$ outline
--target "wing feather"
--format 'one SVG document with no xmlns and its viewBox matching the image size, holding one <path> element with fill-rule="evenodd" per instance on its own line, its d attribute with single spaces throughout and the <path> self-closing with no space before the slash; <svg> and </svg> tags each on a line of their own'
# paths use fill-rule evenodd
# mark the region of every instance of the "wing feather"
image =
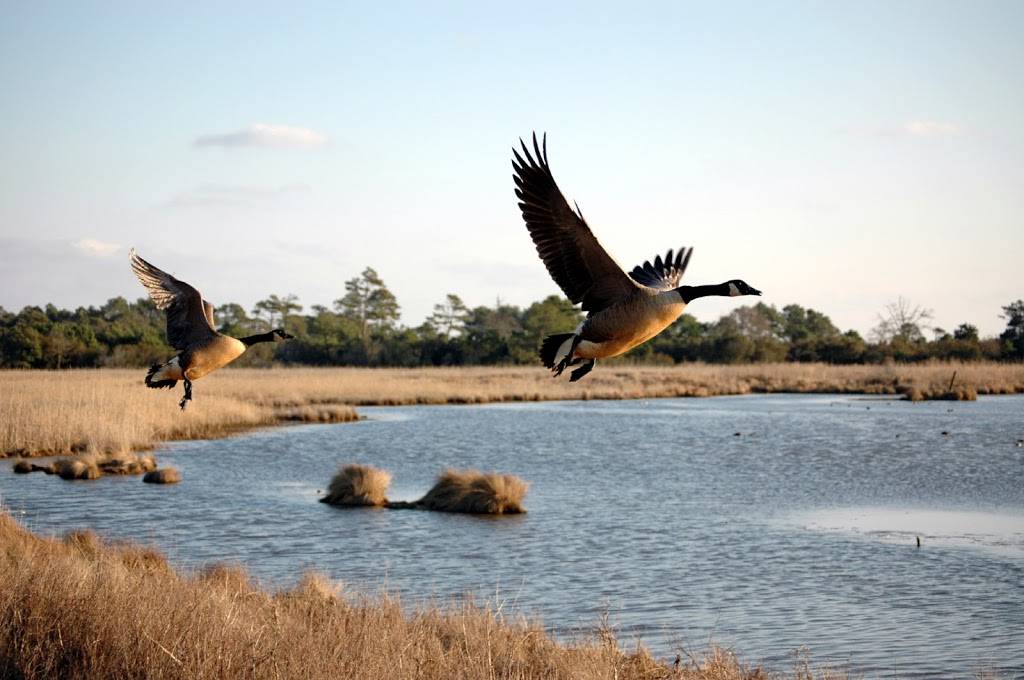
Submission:
<svg viewBox="0 0 1024 680">
<path fill-rule="evenodd" d="M 167 338 L 172 347 L 179 350 L 184 350 L 216 334 L 213 322 L 213 307 L 203 300 L 199 291 L 190 285 L 175 278 L 143 259 L 132 249 L 130 253 L 130 262 L 132 270 L 146 289 L 157 308 L 165 312 L 167 320 Z"/>
<path fill-rule="evenodd" d="M 560 191 L 551 173 L 546 150 L 546 134 L 541 148 L 533 134 L 533 154 L 521 139 L 521 153 L 513 147 L 516 192 L 524 220 L 538 253 L 554 280 L 573 303 L 581 303 L 584 311 L 592 312 L 600 310 L 636 291 L 637 286 L 610 257 L 594 236 L 578 208 L 574 212 Z"/>
<path fill-rule="evenodd" d="M 655 257 L 653 264 L 649 261 L 635 267 L 629 274 L 631 278 L 639 284 L 659 290 L 670 290 L 679 286 L 689 262 L 693 249 L 684 247 L 674 254 L 670 248 L 663 261 L 660 254 Z"/>
</svg>

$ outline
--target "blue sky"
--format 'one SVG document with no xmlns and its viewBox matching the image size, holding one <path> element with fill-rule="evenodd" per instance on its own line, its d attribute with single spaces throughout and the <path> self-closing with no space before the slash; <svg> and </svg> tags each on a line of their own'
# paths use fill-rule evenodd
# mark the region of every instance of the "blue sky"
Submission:
<svg viewBox="0 0 1024 680">
<path fill-rule="evenodd" d="M 210 301 L 251 303 L 271 293 L 296 293 L 306 305 L 331 303 L 367 264 L 377 269 L 402 303 L 404 323 L 417 325 L 449 291 L 472 304 L 527 303 L 558 291 L 535 254 L 515 204 L 509 148 L 532 130 L 548 131 L 549 159 L 563 192 L 577 201 L 604 246 L 626 269 L 671 247 L 695 246 L 688 279 L 696 284 L 743 277 L 777 306 L 795 302 L 827 312 L 840 327 L 868 331 L 885 304 L 900 295 L 935 310 L 935 324 L 949 329 L 966 320 L 993 334 L 1003 327 L 999 307 L 1024 295 L 1024 39 L 1024 3 L 807 3 L 504 4 L 309 4 L 289 9 L 249 3 L 140 8 L 137 3 L 25 3 L 6 6 L 0 31 L 0 305 L 10 309 L 49 302 L 71 307 L 144 294 L 127 267 L 127 247 L 198 286 Z M 737 304 L 730 300 L 701 301 L 690 311 L 710 321 Z"/>
</svg>

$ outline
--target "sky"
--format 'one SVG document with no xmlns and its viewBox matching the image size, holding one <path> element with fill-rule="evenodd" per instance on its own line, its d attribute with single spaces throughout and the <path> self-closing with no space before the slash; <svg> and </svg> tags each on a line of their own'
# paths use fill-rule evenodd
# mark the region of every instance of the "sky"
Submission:
<svg viewBox="0 0 1024 680">
<path fill-rule="evenodd" d="M 532 247 L 513 194 L 511 147 L 534 130 L 547 133 L 551 168 L 566 198 L 577 201 L 598 239 L 625 269 L 680 245 L 696 248 L 685 281 L 696 285 L 741 277 L 779 307 L 793 302 L 826 312 L 838 326 L 868 333 L 885 305 L 900 296 L 934 310 L 934 323 L 948 330 L 968 321 L 990 335 L 1004 328 L 999 309 L 1024 294 L 1024 2 L 532 3 L 226 3 L 5 3 L 0 37 L 0 307 L 99 305 L 113 296 L 144 296 L 127 263 L 128 248 L 195 286 L 215 305 L 294 293 L 306 307 L 330 304 L 344 294 L 344 282 L 372 265 L 398 297 L 405 325 L 418 325 L 449 292 L 473 305 L 525 304 L 559 292 Z M 746 300 L 699 299 L 689 309 L 699 320 L 712 321 Z"/>
</svg>

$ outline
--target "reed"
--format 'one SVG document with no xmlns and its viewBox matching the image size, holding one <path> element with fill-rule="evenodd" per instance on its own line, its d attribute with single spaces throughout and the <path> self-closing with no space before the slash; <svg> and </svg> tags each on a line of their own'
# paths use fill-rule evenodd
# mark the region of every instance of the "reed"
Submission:
<svg viewBox="0 0 1024 680">
<path fill-rule="evenodd" d="M 484 473 L 474 470 L 461 471 L 450 469 L 442 473 L 434 485 L 425 496 L 410 506 L 414 508 L 445 512 L 498 515 L 507 514 L 519 514 L 525 512 L 522 502 L 528 488 L 528 484 L 516 476 L 508 474 Z"/>
<path fill-rule="evenodd" d="M 385 506 L 388 502 L 386 495 L 391 479 L 391 473 L 369 465 L 347 464 L 342 467 L 330 481 L 326 496 L 320 499 L 324 503 L 341 506 Z"/>
<path fill-rule="evenodd" d="M 294 587 L 274 593 L 262 589 L 238 567 L 214 567 L 190 574 L 176 572 L 157 551 L 136 546 L 106 544 L 90 532 L 75 533 L 63 540 L 33 536 L 0 510 L 0 654 L 0 677 L 7 678 L 283 678 L 370 680 L 380 678 L 435 680 L 454 678 L 532 679 L 733 680 L 769 677 L 762 668 L 745 666 L 730 652 L 714 648 L 675 669 L 655 659 L 640 645 L 623 652 L 609 628 L 564 644 L 552 639 L 540 625 L 497 606 L 479 605 L 467 600 L 442 608 L 435 605 L 410 608 L 388 594 L 371 597 L 349 593 L 319 575 L 306 575 Z M 800 664 L 791 671 L 791 678 L 843 677 L 823 670 L 812 674 Z"/>
<path fill-rule="evenodd" d="M 820 364 L 764 364 L 735 366 L 690 364 L 662 367 L 604 364 L 577 384 L 554 379 L 540 367 L 482 367 L 401 369 L 314 368 L 226 369 L 196 383 L 195 400 L 183 414 L 177 408 L 180 391 L 146 390 L 142 385 L 143 372 L 137 370 L 103 369 L 60 371 L 0 371 L 0 456 L 22 456 L 84 452 L 121 452 L 150 448 L 167 440 L 222 437 L 249 428 L 292 422 L 338 422 L 358 418 L 353 406 L 376 405 L 449 404 L 572 399 L 624 399 L 764 393 L 859 393 L 900 395 L 916 388 L 923 398 L 935 398 L 960 389 L 980 395 L 1024 393 L 1024 365 L 983 362 L 960 364 L 871 365 L 839 366 Z"/>
<path fill-rule="evenodd" d="M 175 484 L 181 482 L 181 476 L 178 470 L 172 467 L 153 470 L 146 473 L 143 478 L 143 482 L 153 484 Z"/>
</svg>

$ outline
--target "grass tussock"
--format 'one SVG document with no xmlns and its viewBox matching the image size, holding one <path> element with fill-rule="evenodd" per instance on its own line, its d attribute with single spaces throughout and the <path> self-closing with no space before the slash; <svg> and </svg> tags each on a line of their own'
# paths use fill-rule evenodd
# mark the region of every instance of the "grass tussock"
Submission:
<svg viewBox="0 0 1024 680">
<path fill-rule="evenodd" d="M 145 474 L 142 482 L 154 484 L 175 484 L 181 482 L 181 476 L 179 471 L 175 468 L 171 467 L 167 467 L 150 471 Z"/>
<path fill-rule="evenodd" d="M 388 502 L 386 495 L 392 477 L 389 472 L 369 465 L 347 464 L 342 467 L 330 481 L 326 496 L 320 499 L 324 503 L 340 506 L 385 506 Z"/>
<path fill-rule="evenodd" d="M 23 460 L 15 464 L 13 472 L 22 473 L 41 471 L 47 474 L 55 474 L 66 480 L 94 480 L 106 475 L 137 475 L 146 473 L 156 469 L 156 458 L 151 454 L 134 454 L 130 453 L 114 454 L 85 453 L 74 457 L 60 459 L 49 465 L 40 466 Z"/>
<path fill-rule="evenodd" d="M 435 511 L 491 515 L 518 514 L 526 512 L 522 502 L 528 489 L 528 484 L 512 474 L 484 473 L 474 470 L 461 471 L 449 469 L 442 473 L 434 485 L 424 497 L 412 504 L 402 506 Z"/>
<path fill-rule="evenodd" d="M 577 384 L 554 379 L 541 367 L 492 367 L 397 369 L 335 368 L 225 369 L 195 384 L 195 399 L 184 414 L 176 408 L 181 391 L 146 390 L 141 384 L 144 371 L 119 369 L 47 371 L 0 370 L 0 456 L 57 455 L 86 452 L 123 452 L 146 449 L 168 440 L 220 437 L 250 428 L 290 422 L 340 422 L 358 418 L 353 407 L 374 405 L 450 404 L 571 399 L 624 399 L 764 393 L 832 393 L 905 394 L 915 388 L 922 399 L 943 397 L 951 392 L 964 396 L 1024 393 L 1024 365 L 982 362 L 961 364 L 838 366 L 819 364 L 763 364 L 730 366 L 695 364 L 653 367 L 605 363 Z"/>
<path fill-rule="evenodd" d="M 109 678 L 300 678 L 330 680 L 488 678 L 499 679 L 743 680 L 767 677 L 762 668 L 744 666 L 732 653 L 714 649 L 674 669 L 655 659 L 640 645 L 623 652 L 609 628 L 566 644 L 555 641 L 538 623 L 466 600 L 448 607 L 426 606 L 412 610 L 391 596 L 362 597 L 347 593 L 321 576 L 307 575 L 292 588 L 278 592 L 264 591 L 238 567 L 216 567 L 192 574 L 177 573 L 156 550 L 134 546 L 106 544 L 90 532 L 74 533 L 64 540 L 39 538 L 21 528 L 6 512 L 0 512 L 0 653 L 0 677 L 25 678 L 76 677 Z M 808 678 L 812 676 L 798 667 L 791 677 Z"/>
</svg>

